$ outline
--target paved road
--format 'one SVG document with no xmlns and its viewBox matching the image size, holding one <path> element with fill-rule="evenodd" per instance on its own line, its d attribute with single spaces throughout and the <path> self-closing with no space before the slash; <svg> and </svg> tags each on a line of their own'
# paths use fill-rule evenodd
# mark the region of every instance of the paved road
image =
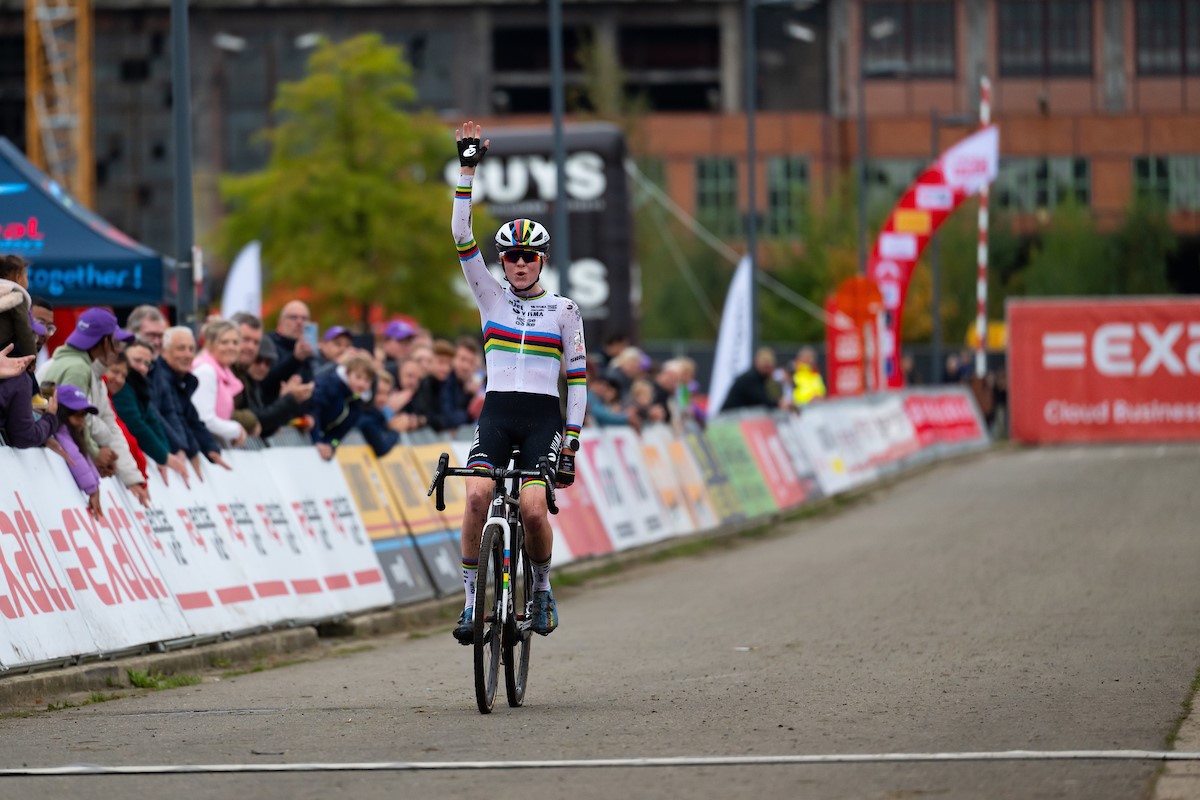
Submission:
<svg viewBox="0 0 1200 800">
<path fill-rule="evenodd" d="M 381 638 L 370 651 L 134 698 L 0 722 L 0 765 L 131 764 L 511 759 L 1092 749 L 1162 749 L 1200 662 L 1200 448 L 1124 448 L 1005 451 L 930 471 L 882 491 L 832 516 L 785 525 L 776 537 L 643 568 L 562 599 L 562 629 L 537 644 L 528 708 L 478 716 L 470 694 L 467 655 L 443 630 L 429 638 Z M 544 797 L 838 798 L 1139 798 L 1158 767 L 1136 762 L 1005 763 L 581 769 L 487 772 L 0 779 L 0 796 L 21 798 L 139 796 L 327 798 L 335 791 L 355 798 L 527 796 L 532 786 Z"/>
</svg>

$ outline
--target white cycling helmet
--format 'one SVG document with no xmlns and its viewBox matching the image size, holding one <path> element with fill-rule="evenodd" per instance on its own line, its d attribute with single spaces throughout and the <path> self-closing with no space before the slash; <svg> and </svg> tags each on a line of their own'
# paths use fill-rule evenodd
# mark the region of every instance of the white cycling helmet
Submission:
<svg viewBox="0 0 1200 800">
<path fill-rule="evenodd" d="M 531 250 L 538 252 L 544 257 L 548 252 L 550 240 L 550 235 L 543 225 L 533 220 L 525 218 L 519 218 L 506 223 L 500 227 L 495 238 L 497 250 L 501 252 L 512 249 Z"/>
</svg>

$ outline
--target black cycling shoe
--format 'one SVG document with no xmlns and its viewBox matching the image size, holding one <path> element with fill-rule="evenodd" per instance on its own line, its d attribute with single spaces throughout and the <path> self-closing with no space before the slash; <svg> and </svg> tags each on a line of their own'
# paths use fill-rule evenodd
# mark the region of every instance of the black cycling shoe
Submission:
<svg viewBox="0 0 1200 800">
<path fill-rule="evenodd" d="M 556 604 L 551 591 L 538 591 L 534 594 L 532 614 L 532 620 L 530 628 L 534 632 L 544 636 L 548 635 L 558 626 L 559 618 L 556 608 Z"/>
<path fill-rule="evenodd" d="M 473 644 L 474 635 L 473 614 L 473 608 L 465 608 L 460 616 L 457 626 L 452 631 L 453 637 L 461 644 L 465 646 Z"/>
</svg>

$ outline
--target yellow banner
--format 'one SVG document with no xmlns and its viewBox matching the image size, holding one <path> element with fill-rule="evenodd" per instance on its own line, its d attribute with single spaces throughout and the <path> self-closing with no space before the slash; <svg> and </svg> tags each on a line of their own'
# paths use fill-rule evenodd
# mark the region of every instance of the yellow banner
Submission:
<svg viewBox="0 0 1200 800">
<path fill-rule="evenodd" d="M 894 228 L 896 232 L 923 235 L 929 235 L 932 229 L 931 213 L 925 210 L 911 209 L 897 209 L 893 215 Z"/>
<path fill-rule="evenodd" d="M 380 475 L 379 465 L 370 447 L 365 445 L 343 445 L 336 450 L 336 458 L 342 470 L 369 535 L 372 540 L 386 539 L 407 534 L 404 518 L 394 502 Z"/>
<path fill-rule="evenodd" d="M 411 448 L 399 444 L 380 460 L 383 476 L 410 529 L 414 536 L 446 530 L 448 526 L 436 507 L 434 498 L 426 496 L 429 480 L 422 481 L 422 476 L 415 459 L 410 455 Z"/>
</svg>

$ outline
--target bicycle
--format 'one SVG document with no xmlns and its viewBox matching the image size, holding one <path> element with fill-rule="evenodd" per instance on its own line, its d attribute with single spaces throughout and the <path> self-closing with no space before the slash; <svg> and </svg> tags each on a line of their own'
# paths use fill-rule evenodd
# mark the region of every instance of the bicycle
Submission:
<svg viewBox="0 0 1200 800">
<path fill-rule="evenodd" d="M 545 480 L 548 511 L 558 514 L 554 490 L 555 474 L 546 456 L 540 458 L 537 470 L 497 468 L 483 470 L 449 467 L 449 453 L 442 453 L 427 495 L 435 494 L 438 511 L 445 510 L 444 483 L 445 477 L 487 477 L 495 481 L 489 516 L 483 526 L 477 571 L 476 597 L 473 612 L 473 652 L 476 701 L 481 714 L 492 712 L 498 682 L 499 664 L 504 663 L 505 686 L 508 705 L 515 708 L 523 705 L 527 683 L 531 645 L 531 610 L 534 592 L 529 556 L 524 544 L 524 528 L 520 511 L 519 495 L 522 478 Z M 520 598 L 519 608 L 513 598 Z"/>
</svg>

